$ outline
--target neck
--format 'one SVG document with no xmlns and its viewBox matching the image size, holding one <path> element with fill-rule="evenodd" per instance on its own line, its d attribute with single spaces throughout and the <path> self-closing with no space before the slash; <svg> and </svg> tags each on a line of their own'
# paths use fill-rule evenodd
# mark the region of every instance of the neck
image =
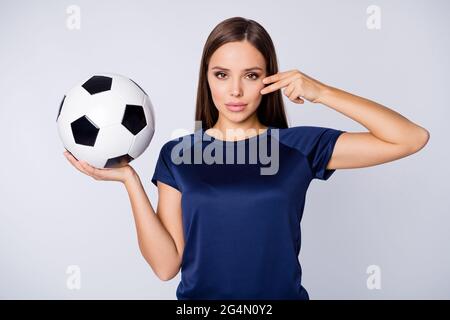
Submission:
<svg viewBox="0 0 450 320">
<path fill-rule="evenodd" d="M 211 131 L 219 131 L 218 134 L 226 138 L 223 140 L 227 140 L 244 139 L 262 133 L 267 129 L 267 126 L 262 125 L 257 118 L 249 119 L 247 121 L 238 123 L 226 121 L 221 121 L 220 116 L 219 119 L 213 127 Z M 216 137 L 213 133 L 212 136 Z"/>
</svg>

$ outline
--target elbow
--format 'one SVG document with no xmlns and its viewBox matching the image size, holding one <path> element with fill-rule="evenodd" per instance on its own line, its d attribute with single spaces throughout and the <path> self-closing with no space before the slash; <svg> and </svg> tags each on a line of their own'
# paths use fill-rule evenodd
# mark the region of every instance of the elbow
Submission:
<svg viewBox="0 0 450 320">
<path fill-rule="evenodd" d="M 178 269 L 177 272 L 165 273 L 161 273 L 157 274 L 157 275 L 160 280 L 165 282 L 170 280 L 174 278 L 175 278 L 178 273 Z"/>
<path fill-rule="evenodd" d="M 422 127 L 419 127 L 415 134 L 411 136 L 413 138 L 411 143 L 410 144 L 410 149 L 412 153 L 418 152 L 420 150 L 425 147 L 425 146 L 428 142 L 430 138 L 430 134 L 429 131 Z"/>
<path fill-rule="evenodd" d="M 164 281 L 168 281 L 176 277 L 180 270 L 181 266 L 180 262 L 177 262 L 177 263 L 169 267 L 167 267 L 167 265 L 156 272 L 155 273 L 160 280 Z"/>
<path fill-rule="evenodd" d="M 158 276 L 158 278 L 162 281 L 166 282 L 172 279 L 174 278 L 170 276 L 166 277 L 168 276 Z"/>
<path fill-rule="evenodd" d="M 144 256 L 144 258 L 148 264 L 155 275 L 162 281 L 168 281 L 172 279 L 177 275 L 179 270 L 180 270 L 180 266 L 175 267 L 171 268 L 167 268 L 167 263 L 164 263 L 164 266 L 156 266 L 150 262 L 151 261 Z"/>
<path fill-rule="evenodd" d="M 171 261 L 166 260 L 160 261 L 162 260 L 153 261 L 149 256 L 145 254 L 145 252 L 141 247 L 141 252 L 143 257 L 154 273 L 160 280 L 164 281 L 168 281 L 174 278 L 178 273 L 181 268 L 181 260 L 178 256 L 178 259 Z"/>
</svg>

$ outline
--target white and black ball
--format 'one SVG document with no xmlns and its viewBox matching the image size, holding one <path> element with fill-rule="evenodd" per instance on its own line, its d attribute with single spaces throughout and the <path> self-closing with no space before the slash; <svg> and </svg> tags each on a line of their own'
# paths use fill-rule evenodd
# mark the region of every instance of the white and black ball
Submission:
<svg viewBox="0 0 450 320">
<path fill-rule="evenodd" d="M 137 84 L 132 80 L 122 75 L 107 73 L 102 73 L 91 76 L 84 80 L 67 92 L 61 102 L 56 120 L 60 138 L 65 148 L 78 160 L 84 160 L 94 167 L 101 168 L 114 168 L 124 166 L 141 155 L 147 148 L 153 136 L 155 129 L 154 113 L 153 106 L 147 93 Z"/>
</svg>

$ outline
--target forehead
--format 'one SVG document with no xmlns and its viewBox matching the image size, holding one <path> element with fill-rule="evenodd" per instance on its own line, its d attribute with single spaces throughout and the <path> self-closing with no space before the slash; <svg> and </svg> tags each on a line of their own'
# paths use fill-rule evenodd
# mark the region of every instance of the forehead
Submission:
<svg viewBox="0 0 450 320">
<path fill-rule="evenodd" d="M 211 57 L 209 67 L 220 66 L 232 70 L 240 71 L 248 68 L 257 66 L 263 68 L 265 71 L 265 60 L 262 54 L 252 45 L 246 41 L 244 42 L 230 42 L 223 45 L 216 50 Z"/>
</svg>

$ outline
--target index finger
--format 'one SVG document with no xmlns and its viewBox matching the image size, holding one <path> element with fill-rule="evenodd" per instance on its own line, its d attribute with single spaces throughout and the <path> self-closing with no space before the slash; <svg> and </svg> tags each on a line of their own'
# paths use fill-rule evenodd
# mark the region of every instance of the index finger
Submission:
<svg viewBox="0 0 450 320">
<path fill-rule="evenodd" d="M 290 79 L 287 77 L 285 77 L 279 81 L 264 88 L 260 91 L 261 94 L 265 94 L 282 88 L 290 83 Z"/>
<path fill-rule="evenodd" d="M 288 73 L 291 71 L 286 71 L 284 72 L 280 72 L 262 79 L 262 81 L 265 85 L 266 84 L 277 81 L 281 80 L 288 76 Z"/>
</svg>

